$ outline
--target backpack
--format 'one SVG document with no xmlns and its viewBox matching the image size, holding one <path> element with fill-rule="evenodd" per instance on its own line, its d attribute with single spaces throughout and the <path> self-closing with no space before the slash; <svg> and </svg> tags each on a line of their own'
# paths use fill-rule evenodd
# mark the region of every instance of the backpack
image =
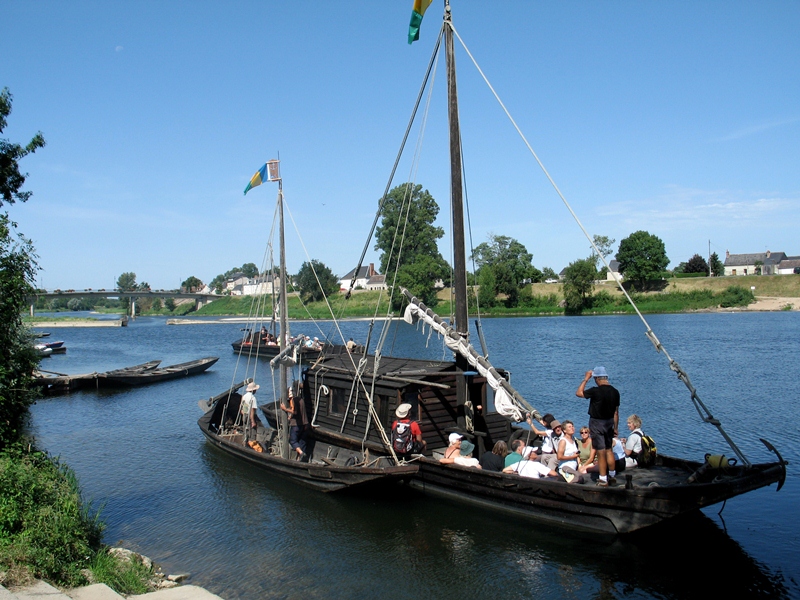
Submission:
<svg viewBox="0 0 800 600">
<path fill-rule="evenodd" d="M 407 454 L 411 452 L 413 447 L 413 435 L 411 429 L 411 423 L 398 422 L 392 431 L 392 446 L 395 452 L 399 454 Z"/>
<path fill-rule="evenodd" d="M 639 468 L 649 468 L 655 465 L 657 454 L 657 449 L 655 441 L 651 436 L 645 435 L 642 433 L 636 432 L 641 437 L 641 451 L 632 456 L 636 461 Z"/>
</svg>

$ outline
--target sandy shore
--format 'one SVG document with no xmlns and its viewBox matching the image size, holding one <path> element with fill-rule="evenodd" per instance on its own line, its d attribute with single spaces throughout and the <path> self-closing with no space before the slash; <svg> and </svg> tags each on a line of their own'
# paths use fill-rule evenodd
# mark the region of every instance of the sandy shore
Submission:
<svg viewBox="0 0 800 600">
<path fill-rule="evenodd" d="M 724 310 L 737 310 L 760 311 L 782 311 L 787 310 L 786 306 L 792 307 L 789 309 L 795 311 L 800 310 L 800 298 L 792 297 L 776 297 L 756 296 L 756 302 L 751 304 L 745 308 L 729 309 L 721 309 Z"/>
<path fill-rule="evenodd" d="M 74 327 L 122 327 L 122 319 L 116 319 L 112 320 L 108 319 L 103 320 L 95 319 L 87 319 L 85 320 L 65 320 L 39 321 L 30 324 L 30 328 L 43 329 L 61 328 Z"/>
</svg>

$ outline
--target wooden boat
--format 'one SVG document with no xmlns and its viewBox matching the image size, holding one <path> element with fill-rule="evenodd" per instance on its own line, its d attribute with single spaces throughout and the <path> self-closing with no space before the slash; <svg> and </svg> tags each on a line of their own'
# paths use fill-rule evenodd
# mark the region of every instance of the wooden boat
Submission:
<svg viewBox="0 0 800 600">
<path fill-rule="evenodd" d="M 249 419 L 240 412 L 242 397 L 237 390 L 253 380 L 247 379 L 213 398 L 198 402 L 204 413 L 197 423 L 208 441 L 221 450 L 239 459 L 258 466 L 273 474 L 324 492 L 344 490 L 383 487 L 387 484 L 407 480 L 418 471 L 418 466 L 411 464 L 397 465 L 396 461 L 382 454 L 372 457 L 369 452 L 313 441 L 308 445 L 302 458 L 289 447 L 289 427 L 285 413 L 271 403 L 267 412 L 270 427 L 259 427 L 254 431 L 249 428 Z M 251 368 L 249 359 L 258 355 L 271 357 L 270 366 L 279 371 L 279 396 L 283 404 L 288 405 L 288 365 L 298 365 L 308 357 L 316 362 L 324 355 L 339 356 L 356 354 L 344 345 L 326 344 L 321 351 L 309 352 L 301 348 L 299 338 L 283 349 L 277 346 L 257 345 L 255 354 L 252 348 L 239 347 L 242 358 L 247 357 L 246 371 Z M 268 166 L 270 181 L 278 181 L 277 211 L 279 215 L 280 253 L 280 331 L 290 335 L 286 311 L 286 291 L 282 181 L 279 174 L 278 161 L 269 161 L 260 172 L 261 180 L 265 180 Z M 254 374 L 258 365 L 252 365 Z"/>
<path fill-rule="evenodd" d="M 90 373 L 71 375 L 44 370 L 40 370 L 35 373 L 34 385 L 43 389 L 45 394 L 52 395 L 69 392 L 81 389 L 87 389 L 99 387 L 98 379 L 103 378 L 110 374 L 127 375 L 144 372 L 157 368 L 161 360 L 155 360 L 141 364 L 101 373 L 94 372 Z"/>
<path fill-rule="evenodd" d="M 133 372 L 124 370 L 107 372 L 98 376 L 98 384 L 103 387 L 130 386 L 146 385 L 198 374 L 204 372 L 219 360 L 219 357 L 208 357 L 161 368 L 155 368 Z"/>
<path fill-rule="evenodd" d="M 57 341 L 55 342 L 42 342 L 38 345 L 42 345 L 50 349 L 52 354 L 61 354 L 66 353 L 67 349 L 64 345 L 64 341 Z"/>
<path fill-rule="evenodd" d="M 509 440 L 520 431 L 511 424 L 524 420 L 526 413 L 539 413 L 512 388 L 501 369 L 496 369 L 471 346 L 464 332 L 469 331 L 461 174 L 461 141 L 458 122 L 452 17 L 448 0 L 437 50 L 443 45 L 447 63 L 448 99 L 451 145 L 451 212 L 453 216 L 455 317 L 451 324 L 443 321 L 404 289 L 408 304 L 404 318 L 410 323 L 421 319 L 444 339 L 446 346 L 453 351 L 454 360 L 439 362 L 407 358 L 366 356 L 363 366 L 343 355 L 311 364 L 303 373 L 303 395 L 307 413 L 315 415 L 311 432 L 316 442 L 349 449 L 366 448 L 376 454 L 394 455 L 385 437 L 399 403 L 412 404 L 411 417 L 419 422 L 428 447 L 424 456 L 413 461 L 420 467 L 410 484 L 424 492 L 475 505 L 574 528 L 612 534 L 631 532 L 774 483 L 779 491 L 786 477 L 786 462 L 768 441 L 761 440 L 777 460 L 754 465 L 747 459 L 700 400 L 686 373 L 668 354 L 648 325 L 646 334 L 690 391 L 691 399 L 704 421 L 717 427 L 739 461 L 739 466 L 661 456 L 653 468 L 627 470 L 622 485 L 605 487 L 569 483 L 561 479 L 534 479 L 438 462 L 436 455 L 446 447 L 448 433 L 456 432 L 475 442 L 477 456 L 489 451 L 497 440 Z M 487 390 L 493 390 L 495 411 L 482 413 L 476 407 L 489 407 Z"/>
<path fill-rule="evenodd" d="M 380 455 L 364 461 L 361 452 L 343 450 L 335 446 L 319 443 L 309 450 L 309 461 L 285 458 L 274 452 L 279 444 L 278 429 L 260 428 L 255 437 L 263 451 L 259 451 L 248 445 L 247 432 L 241 424 L 235 425 L 240 410 L 241 396 L 237 391 L 250 380 L 241 383 L 207 401 L 200 401 L 201 408 L 206 411 L 197 423 L 209 442 L 222 451 L 281 477 L 323 492 L 333 492 L 347 489 L 382 488 L 389 484 L 410 479 L 419 469 L 415 464 L 395 465 L 389 458 Z M 222 425 L 227 419 L 229 426 Z"/>
<path fill-rule="evenodd" d="M 269 343 L 257 333 L 251 334 L 247 333 L 243 338 L 232 342 L 233 352 L 245 356 L 254 356 L 271 359 L 278 355 L 281 351 L 281 347 L 275 344 L 270 345 Z M 308 347 L 304 345 L 300 346 L 298 350 L 306 359 L 311 359 L 320 355 L 326 345 L 333 346 L 330 344 L 324 344 L 318 348 Z"/>
</svg>

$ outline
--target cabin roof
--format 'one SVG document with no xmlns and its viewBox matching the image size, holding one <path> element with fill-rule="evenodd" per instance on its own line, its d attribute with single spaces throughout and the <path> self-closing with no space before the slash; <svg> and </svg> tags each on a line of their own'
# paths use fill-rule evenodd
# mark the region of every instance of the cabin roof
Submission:
<svg viewBox="0 0 800 600">
<path fill-rule="evenodd" d="M 455 372 L 455 363 L 450 361 L 434 361 L 400 357 L 381 357 L 378 374 L 382 376 L 400 377 L 410 379 L 422 379 L 434 375 L 440 375 L 447 372 Z M 355 370 L 348 354 L 329 356 L 320 364 L 311 370 L 320 370 L 331 369 L 331 375 L 341 374 L 345 376 L 352 375 Z M 363 372 L 366 377 L 370 377 L 374 371 L 375 356 L 369 354 L 366 358 L 367 365 Z M 408 386 L 409 382 L 393 382 L 389 380 L 384 380 L 385 386 L 398 388 Z M 353 360 L 357 366 L 363 355 L 352 355 Z"/>
</svg>

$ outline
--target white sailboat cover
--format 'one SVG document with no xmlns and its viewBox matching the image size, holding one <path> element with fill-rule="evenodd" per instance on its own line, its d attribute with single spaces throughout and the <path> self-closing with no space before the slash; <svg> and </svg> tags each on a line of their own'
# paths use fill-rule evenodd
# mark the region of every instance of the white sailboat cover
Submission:
<svg viewBox="0 0 800 600">
<path fill-rule="evenodd" d="M 542 416 L 525 401 L 522 397 L 496 369 L 482 356 L 475 349 L 464 337 L 460 335 L 448 324 L 410 294 L 406 293 L 409 303 L 405 310 L 403 319 L 408 323 L 412 325 L 421 320 L 442 336 L 448 348 L 466 358 L 469 363 L 484 378 L 495 393 L 494 403 L 496 411 L 507 419 L 519 422 L 525 420 L 525 413 L 531 413 L 534 418 L 538 419 Z"/>
</svg>

